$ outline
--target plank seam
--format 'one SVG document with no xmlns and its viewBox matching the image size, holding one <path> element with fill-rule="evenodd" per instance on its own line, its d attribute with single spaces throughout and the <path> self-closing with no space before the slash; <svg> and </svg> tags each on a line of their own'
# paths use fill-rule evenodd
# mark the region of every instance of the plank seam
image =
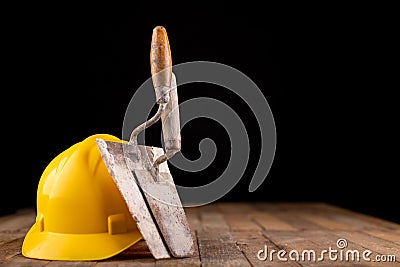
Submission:
<svg viewBox="0 0 400 267">
<path fill-rule="evenodd" d="M 256 220 L 252 217 L 251 216 L 251 221 L 260 227 L 262 228 L 260 229 L 265 231 L 266 230 L 262 224 L 261 224 Z"/>
<path fill-rule="evenodd" d="M 195 235 L 196 239 L 197 246 L 198 248 L 200 264 L 200 267 L 202 267 L 202 257 L 200 249 L 199 240 L 198 234 L 198 230 L 194 230 Z M 199 216 L 199 220 L 201 219 L 200 217 L 202 216 Z"/>
<path fill-rule="evenodd" d="M 249 259 L 244 252 L 240 247 L 241 246 L 239 246 L 237 241 L 234 241 L 234 243 L 236 247 L 242 254 L 250 265 L 250 266 L 254 266 L 253 265 L 250 261 Z"/>
</svg>

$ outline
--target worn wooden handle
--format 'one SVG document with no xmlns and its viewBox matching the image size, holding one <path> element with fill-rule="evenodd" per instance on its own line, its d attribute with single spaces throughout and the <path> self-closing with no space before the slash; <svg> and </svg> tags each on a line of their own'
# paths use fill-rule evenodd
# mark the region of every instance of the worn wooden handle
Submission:
<svg viewBox="0 0 400 267">
<path fill-rule="evenodd" d="M 163 162 L 181 150 L 180 122 L 177 90 L 176 85 L 176 79 L 172 72 L 172 64 L 171 53 L 167 33 L 164 27 L 160 26 L 156 26 L 153 31 L 150 56 L 152 79 L 157 99 L 157 103 L 161 104 L 161 103 L 165 104 L 165 108 L 161 116 L 164 141 L 164 147 L 167 153 L 158 159 L 157 158 L 157 163 Z"/>
<path fill-rule="evenodd" d="M 173 157 L 172 156 L 181 150 L 180 118 L 177 89 L 176 78 L 173 74 L 171 85 L 171 89 L 169 93 L 169 101 L 166 107 L 161 116 L 164 143 L 164 147 L 166 151 L 167 158 Z"/>
<path fill-rule="evenodd" d="M 158 26 L 153 29 L 150 57 L 151 70 L 153 85 L 156 90 L 160 87 L 171 87 L 172 67 L 172 61 L 169 43 L 167 33 L 165 28 L 161 26 Z"/>
</svg>

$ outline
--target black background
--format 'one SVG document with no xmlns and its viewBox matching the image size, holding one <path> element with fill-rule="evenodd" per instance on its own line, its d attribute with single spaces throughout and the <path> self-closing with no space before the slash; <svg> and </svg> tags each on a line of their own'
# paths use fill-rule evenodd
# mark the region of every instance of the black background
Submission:
<svg viewBox="0 0 400 267">
<path fill-rule="evenodd" d="M 95 133 L 109 133 L 120 137 L 125 110 L 136 89 L 150 76 L 149 53 L 152 28 L 158 25 L 165 26 L 169 35 L 174 64 L 197 60 L 216 61 L 236 68 L 251 78 L 263 92 L 273 112 L 277 129 L 277 148 L 274 163 L 266 180 L 256 192 L 249 193 L 247 189 L 258 158 L 260 137 L 255 119 L 246 104 L 226 90 L 210 85 L 185 85 L 179 90 L 180 101 L 199 96 L 213 97 L 230 105 L 246 123 L 251 142 L 250 164 L 239 184 L 219 201 L 323 201 L 390 220 L 400 222 L 397 179 L 398 152 L 395 148 L 395 127 L 398 122 L 398 106 L 393 95 L 398 88 L 394 39 L 398 32 L 393 29 L 393 19 L 386 8 L 351 6 L 336 7 L 308 6 L 264 7 L 243 3 L 237 6 L 212 3 L 189 3 L 184 2 L 178 7 L 161 5 L 109 8 L 70 6 L 32 6 L 10 11 L 12 15 L 3 32 L 4 53 L 6 70 L 2 85 L 3 151 L 7 159 L 3 167 L 1 213 L 8 213 L 24 207 L 34 207 L 37 183 L 44 168 L 61 151 Z M 226 132 L 218 124 L 200 118 L 187 125 L 182 131 L 183 147 L 182 153 L 193 160 L 199 156 L 198 142 L 205 137 L 213 138 L 218 147 L 217 159 L 206 171 L 191 175 L 172 168 L 176 183 L 187 185 L 204 184 L 224 170 L 229 152 Z M 150 130 L 147 142 L 159 146 L 159 125 Z"/>
</svg>

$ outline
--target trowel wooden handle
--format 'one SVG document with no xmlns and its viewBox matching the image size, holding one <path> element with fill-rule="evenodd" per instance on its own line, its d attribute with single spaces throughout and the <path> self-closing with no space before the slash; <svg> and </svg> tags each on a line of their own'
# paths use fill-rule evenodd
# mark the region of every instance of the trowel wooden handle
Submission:
<svg viewBox="0 0 400 267">
<path fill-rule="evenodd" d="M 153 85 L 156 91 L 157 101 L 158 103 L 160 98 L 171 85 L 172 71 L 172 61 L 169 43 L 167 33 L 165 28 L 161 26 L 156 26 L 153 30 L 151 46 L 150 57 L 151 70 Z"/>
<path fill-rule="evenodd" d="M 180 122 L 179 110 L 176 80 L 175 76 L 172 73 L 172 64 L 171 53 L 167 33 L 164 27 L 158 26 L 153 29 L 150 58 L 152 78 L 158 104 L 165 103 L 165 108 L 161 116 L 163 136 L 164 140 L 164 146 L 166 154 L 158 158 L 155 164 L 157 165 L 171 157 L 175 154 L 180 151 L 181 147 Z"/>
<path fill-rule="evenodd" d="M 171 89 L 169 93 L 169 101 L 161 117 L 164 142 L 164 146 L 168 158 L 172 157 L 175 154 L 181 150 L 180 118 L 177 89 L 176 80 L 175 74 L 173 76 L 171 84 Z"/>
</svg>

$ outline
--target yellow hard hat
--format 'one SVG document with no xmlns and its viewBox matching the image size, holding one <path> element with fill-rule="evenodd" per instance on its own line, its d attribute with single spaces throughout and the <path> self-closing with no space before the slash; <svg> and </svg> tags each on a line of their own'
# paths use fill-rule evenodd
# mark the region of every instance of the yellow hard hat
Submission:
<svg viewBox="0 0 400 267">
<path fill-rule="evenodd" d="M 111 135 L 102 134 L 91 136 L 81 142 L 74 145 L 54 158 L 44 171 L 40 180 L 37 193 L 37 215 L 35 223 L 26 235 L 22 248 L 22 253 L 25 257 L 51 260 L 98 260 L 108 258 L 115 255 L 139 241 L 142 237 L 119 191 L 102 160 L 95 141 L 97 137 L 109 141 L 121 142 L 121 140 Z"/>
</svg>

